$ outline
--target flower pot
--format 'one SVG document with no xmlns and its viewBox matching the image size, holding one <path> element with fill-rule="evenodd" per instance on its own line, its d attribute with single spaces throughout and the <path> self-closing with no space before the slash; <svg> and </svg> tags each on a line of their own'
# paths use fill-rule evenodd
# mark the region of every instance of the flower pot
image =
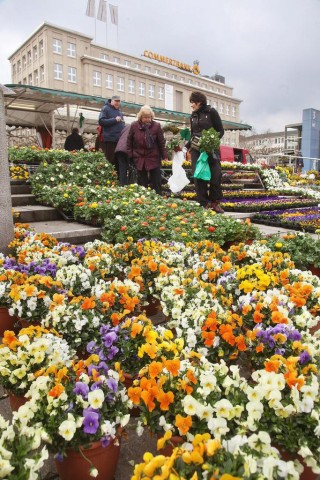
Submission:
<svg viewBox="0 0 320 480">
<path fill-rule="evenodd" d="M 312 273 L 312 274 L 317 276 L 320 277 L 320 268 L 318 267 L 313 266 L 315 265 L 309 265 L 308 268 Z"/>
<path fill-rule="evenodd" d="M 18 319 L 18 324 L 20 329 L 24 328 L 28 328 L 32 325 L 35 326 L 41 326 L 40 322 L 36 322 L 31 320 L 30 318 L 30 320 L 19 318 Z"/>
<path fill-rule="evenodd" d="M 25 404 L 28 400 L 26 397 L 17 395 L 12 393 L 8 392 L 8 396 L 10 405 L 12 412 L 17 411 L 20 407 L 21 406 Z"/>
<path fill-rule="evenodd" d="M 67 456 L 62 461 L 55 460 L 57 472 L 58 472 L 60 480 L 68 480 L 72 479 L 83 480 L 89 480 L 93 477 L 90 476 L 90 471 L 91 463 L 98 471 L 97 480 L 113 480 L 116 471 L 120 450 L 120 445 L 116 445 L 113 440 L 107 447 L 103 448 L 101 441 L 96 441 L 88 449 L 81 447 L 81 452 L 70 449 L 67 450 Z M 88 459 L 87 461 L 84 457 Z"/>
<path fill-rule="evenodd" d="M 284 461 L 290 461 L 299 460 L 299 461 L 303 466 L 304 470 L 303 471 L 300 475 L 300 480 L 316 480 L 319 476 L 311 471 L 313 470 L 305 464 L 303 459 L 300 455 L 283 450 L 282 447 L 276 446 L 280 453 L 281 457 Z"/>
<path fill-rule="evenodd" d="M 17 326 L 15 325 L 18 319 L 16 316 L 10 316 L 9 313 L 8 308 L 4 307 L 0 307 L 0 337 L 3 337 L 4 332 L 7 330 L 12 330 L 17 331 Z"/>
<path fill-rule="evenodd" d="M 168 457 L 172 455 L 173 451 L 173 449 L 177 447 L 183 443 L 184 441 L 183 437 L 179 436 L 172 436 L 169 443 L 162 449 L 158 450 L 158 455 L 163 455 Z"/>
<path fill-rule="evenodd" d="M 160 300 L 150 295 L 147 296 L 148 305 L 144 306 L 143 308 L 145 311 L 146 316 L 148 317 L 156 315 L 161 309 L 161 305 Z"/>
</svg>

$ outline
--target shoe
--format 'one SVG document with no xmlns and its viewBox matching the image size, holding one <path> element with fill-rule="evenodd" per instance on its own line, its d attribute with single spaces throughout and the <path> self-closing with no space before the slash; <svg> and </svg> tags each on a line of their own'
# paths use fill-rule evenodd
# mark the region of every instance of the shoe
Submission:
<svg viewBox="0 0 320 480">
<path fill-rule="evenodd" d="M 212 202 L 211 207 L 216 213 L 221 213 L 221 214 L 225 213 L 223 209 L 222 209 L 219 204 L 220 202 L 218 201 L 214 201 L 216 202 Z"/>
</svg>

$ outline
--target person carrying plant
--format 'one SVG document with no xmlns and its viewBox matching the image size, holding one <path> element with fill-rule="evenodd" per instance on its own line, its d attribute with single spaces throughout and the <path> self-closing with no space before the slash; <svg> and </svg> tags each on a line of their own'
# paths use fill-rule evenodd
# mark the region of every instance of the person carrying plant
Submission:
<svg viewBox="0 0 320 480">
<path fill-rule="evenodd" d="M 207 98 L 202 92 L 192 92 L 189 99 L 191 105 L 192 113 L 190 118 L 191 130 L 191 139 L 186 146 L 191 151 L 192 173 L 194 174 L 196 167 L 197 161 L 201 154 L 199 146 L 197 145 L 203 131 L 213 127 L 218 134 L 220 139 L 224 136 L 224 130 L 221 119 L 218 112 L 207 104 Z M 219 206 L 220 202 L 223 197 L 221 185 L 222 177 L 220 154 L 219 150 L 215 150 L 208 154 L 208 163 L 210 168 L 211 176 L 208 190 L 208 180 L 203 180 L 198 178 L 194 178 L 197 200 L 204 208 L 211 208 L 218 213 L 224 213 L 224 210 Z"/>
</svg>

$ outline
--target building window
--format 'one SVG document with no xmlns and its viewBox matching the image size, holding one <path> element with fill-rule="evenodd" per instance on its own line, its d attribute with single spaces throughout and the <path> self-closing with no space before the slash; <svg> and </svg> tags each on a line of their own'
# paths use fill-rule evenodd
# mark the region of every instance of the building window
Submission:
<svg viewBox="0 0 320 480">
<path fill-rule="evenodd" d="M 42 39 L 39 43 L 39 50 L 40 56 L 43 55 L 44 51 L 44 46 L 43 41 Z"/>
<path fill-rule="evenodd" d="M 185 82 L 185 77 L 180 77 L 180 82 Z"/>
<path fill-rule="evenodd" d="M 16 74 L 16 64 L 13 64 L 12 69 L 12 75 L 15 76 Z"/>
<path fill-rule="evenodd" d="M 145 83 L 141 82 L 139 82 L 139 95 L 141 96 L 145 96 Z"/>
<path fill-rule="evenodd" d="M 62 44 L 61 40 L 57 39 L 53 39 L 53 53 L 60 54 L 62 54 Z"/>
<path fill-rule="evenodd" d="M 27 79 L 25 76 L 23 79 L 23 85 L 27 85 Z"/>
<path fill-rule="evenodd" d="M 226 115 L 229 116 L 230 114 L 230 106 L 228 105 L 226 105 Z"/>
<path fill-rule="evenodd" d="M 193 84 L 193 80 L 189 79 L 188 82 L 189 85 L 192 85 Z"/>
<path fill-rule="evenodd" d="M 33 84 L 33 81 L 32 74 L 29 74 L 28 77 L 28 84 L 31 85 Z"/>
<path fill-rule="evenodd" d="M 199 81 L 195 81 L 195 85 L 198 86 L 200 86 L 200 82 Z"/>
<path fill-rule="evenodd" d="M 39 47 L 35 46 L 33 48 L 33 61 L 36 61 L 38 58 L 38 48 Z"/>
<path fill-rule="evenodd" d="M 145 66 L 144 70 L 146 71 L 144 72 L 150 73 L 151 72 L 151 68 L 149 66 Z"/>
<path fill-rule="evenodd" d="M 164 87 L 159 87 L 158 92 L 158 99 L 160 100 L 164 100 Z"/>
<path fill-rule="evenodd" d="M 60 64 L 54 63 L 54 79 L 61 80 L 63 79 L 63 68 L 62 64 Z"/>
<path fill-rule="evenodd" d="M 117 82 L 117 90 L 123 92 L 124 90 L 124 84 L 125 86 L 124 78 L 122 77 L 118 77 Z"/>
<path fill-rule="evenodd" d="M 44 65 L 41 65 L 40 68 L 40 81 L 44 81 L 45 77 Z"/>
<path fill-rule="evenodd" d="M 141 65 L 137 63 L 135 66 L 135 67 L 137 70 L 141 70 Z"/>
<path fill-rule="evenodd" d="M 113 75 L 109 74 L 107 74 L 106 79 L 106 88 L 111 89 L 113 89 Z"/>
<path fill-rule="evenodd" d="M 101 85 L 101 73 L 97 71 L 93 71 L 93 86 L 97 86 L 100 87 Z"/>
<path fill-rule="evenodd" d="M 175 74 L 173 74 L 172 77 L 174 80 L 177 80 L 177 75 Z"/>
<path fill-rule="evenodd" d="M 130 67 L 131 63 L 130 61 L 126 60 L 125 59 L 124 64 L 126 67 Z"/>
<path fill-rule="evenodd" d="M 76 76 L 77 72 L 76 68 L 72 67 L 68 67 L 68 82 L 75 83 L 76 83 L 77 80 Z"/>
<path fill-rule="evenodd" d="M 156 75 L 160 75 L 160 70 L 159 69 L 155 69 L 155 73 Z"/>
<path fill-rule="evenodd" d="M 155 85 L 150 84 L 149 87 L 149 92 L 148 90 L 149 98 L 154 98 L 155 96 Z"/>
<path fill-rule="evenodd" d="M 32 61 L 32 58 L 31 51 L 32 50 L 28 51 L 27 55 L 28 61 L 28 65 L 31 65 Z"/>
<path fill-rule="evenodd" d="M 108 55 L 101 53 L 100 56 L 101 59 L 105 61 L 109 60 L 108 59 Z"/>
<path fill-rule="evenodd" d="M 134 94 L 135 92 L 135 80 L 129 79 L 128 90 L 128 91 L 130 94 Z"/>
<path fill-rule="evenodd" d="M 22 58 L 22 68 L 25 69 L 27 65 L 26 58 L 25 54 Z"/>
<path fill-rule="evenodd" d="M 21 73 L 22 69 L 21 62 L 22 61 L 18 60 L 17 65 L 17 69 L 18 73 Z"/>
<path fill-rule="evenodd" d="M 35 70 L 34 73 L 34 85 L 38 85 L 39 81 L 39 75 L 38 70 Z"/>
<path fill-rule="evenodd" d="M 68 41 L 67 52 L 67 56 L 76 58 L 76 44 L 72 43 L 69 43 Z"/>
<path fill-rule="evenodd" d="M 220 105 L 219 110 L 220 114 L 223 114 L 224 112 L 224 106 L 221 102 Z"/>
<path fill-rule="evenodd" d="M 164 77 L 169 78 L 169 73 L 168 72 L 164 72 Z"/>
<path fill-rule="evenodd" d="M 120 64 L 120 58 L 118 57 L 114 57 L 114 63 Z"/>
<path fill-rule="evenodd" d="M 236 117 L 236 108 L 234 105 L 232 108 L 232 117 Z"/>
</svg>

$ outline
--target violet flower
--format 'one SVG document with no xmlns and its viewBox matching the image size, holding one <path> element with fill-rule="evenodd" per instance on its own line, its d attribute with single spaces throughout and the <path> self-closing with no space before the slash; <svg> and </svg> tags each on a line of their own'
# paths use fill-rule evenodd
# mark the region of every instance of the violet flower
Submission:
<svg viewBox="0 0 320 480">
<path fill-rule="evenodd" d="M 100 415 L 97 413 L 91 411 L 85 411 L 84 414 L 83 427 L 83 431 L 86 433 L 91 434 L 95 434 L 97 431 L 99 427 L 99 421 Z"/>
</svg>

